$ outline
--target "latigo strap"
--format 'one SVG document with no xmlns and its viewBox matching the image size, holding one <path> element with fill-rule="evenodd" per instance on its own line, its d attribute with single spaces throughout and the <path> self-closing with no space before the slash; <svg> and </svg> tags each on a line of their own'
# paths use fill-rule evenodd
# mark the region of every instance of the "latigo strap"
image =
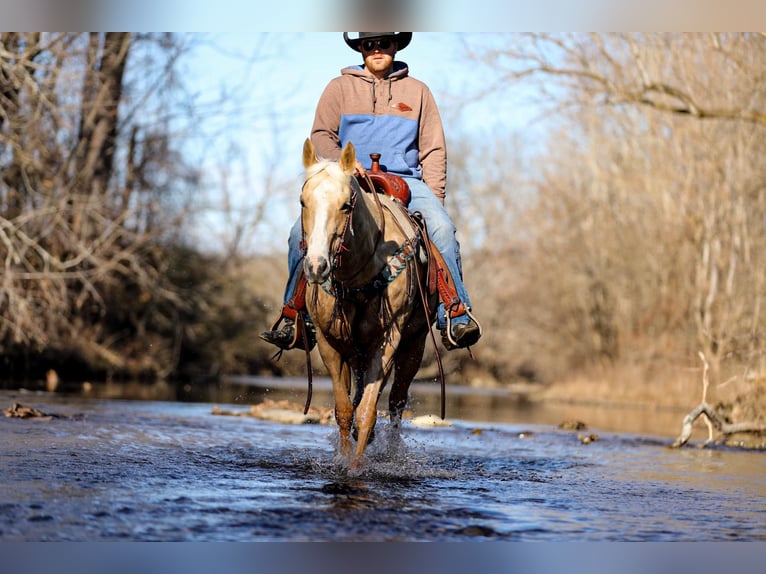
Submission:
<svg viewBox="0 0 766 574">
<path fill-rule="evenodd" d="M 282 316 L 295 320 L 297 313 L 305 309 L 305 299 L 307 288 L 307 282 L 302 268 L 300 270 L 292 296 L 284 305 L 282 312 Z"/>
<path fill-rule="evenodd" d="M 433 243 L 429 237 L 428 242 L 431 263 L 429 277 L 429 288 L 432 293 L 437 288 L 440 297 L 450 317 L 453 318 L 465 314 L 466 310 L 457 293 L 452 276 L 442 255 Z"/>
</svg>

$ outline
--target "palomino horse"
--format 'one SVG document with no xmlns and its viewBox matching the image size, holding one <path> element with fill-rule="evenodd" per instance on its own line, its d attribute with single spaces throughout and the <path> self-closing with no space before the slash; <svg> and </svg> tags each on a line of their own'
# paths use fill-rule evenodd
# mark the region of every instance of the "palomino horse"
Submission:
<svg viewBox="0 0 766 574">
<path fill-rule="evenodd" d="M 399 425 L 410 385 L 420 366 L 426 339 L 435 316 L 437 296 L 423 287 L 427 263 L 423 250 L 421 233 L 406 215 L 404 205 L 388 196 L 362 191 L 353 174 L 356 162 L 355 149 L 350 142 L 343 148 L 339 162 L 318 161 L 311 141 L 307 138 L 303 150 L 305 181 L 301 194 L 302 222 L 306 244 L 304 272 L 309 284 L 305 305 L 316 329 L 319 353 L 332 379 L 336 419 L 339 427 L 341 455 L 351 459 L 352 467 L 359 465 L 376 422 L 378 400 L 392 371 L 394 375 L 389 395 L 389 414 L 393 425 Z M 352 434 L 356 434 L 356 448 L 352 455 Z M 356 386 L 352 390 L 352 374 Z"/>
</svg>

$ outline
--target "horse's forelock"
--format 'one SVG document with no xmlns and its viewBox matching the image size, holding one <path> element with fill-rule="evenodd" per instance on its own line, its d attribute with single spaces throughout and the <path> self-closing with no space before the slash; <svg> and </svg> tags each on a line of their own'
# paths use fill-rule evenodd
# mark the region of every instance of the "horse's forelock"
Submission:
<svg viewBox="0 0 766 574">
<path fill-rule="evenodd" d="M 314 164 L 307 169 L 305 174 L 306 180 L 307 180 L 321 172 L 326 172 L 328 176 L 335 180 L 340 184 L 343 184 L 347 182 L 347 176 L 336 162 L 328 161 L 324 160 Z"/>
</svg>

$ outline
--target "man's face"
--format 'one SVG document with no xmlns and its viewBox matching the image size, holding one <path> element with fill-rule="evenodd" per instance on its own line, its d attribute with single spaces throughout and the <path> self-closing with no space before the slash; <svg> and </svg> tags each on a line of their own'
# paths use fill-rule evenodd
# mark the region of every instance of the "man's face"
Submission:
<svg viewBox="0 0 766 574">
<path fill-rule="evenodd" d="M 380 38 L 365 40 L 361 43 L 362 52 L 367 70 L 376 75 L 385 73 L 391 68 L 397 47 L 392 38 Z"/>
</svg>

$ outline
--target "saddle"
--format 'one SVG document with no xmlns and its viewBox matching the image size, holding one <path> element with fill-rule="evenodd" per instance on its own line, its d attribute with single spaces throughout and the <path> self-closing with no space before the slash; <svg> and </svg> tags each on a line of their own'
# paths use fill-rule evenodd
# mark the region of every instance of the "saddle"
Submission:
<svg viewBox="0 0 766 574">
<path fill-rule="evenodd" d="M 380 165 L 380 160 L 381 154 L 377 153 L 371 153 L 370 157 L 372 161 L 371 169 L 367 173 L 368 178 L 358 178 L 361 188 L 369 192 L 375 192 L 390 196 L 400 201 L 406 207 L 409 205 L 411 197 L 409 186 L 405 180 L 401 177 L 381 170 Z M 369 181 L 371 181 L 374 189 L 370 189 Z"/>
</svg>

